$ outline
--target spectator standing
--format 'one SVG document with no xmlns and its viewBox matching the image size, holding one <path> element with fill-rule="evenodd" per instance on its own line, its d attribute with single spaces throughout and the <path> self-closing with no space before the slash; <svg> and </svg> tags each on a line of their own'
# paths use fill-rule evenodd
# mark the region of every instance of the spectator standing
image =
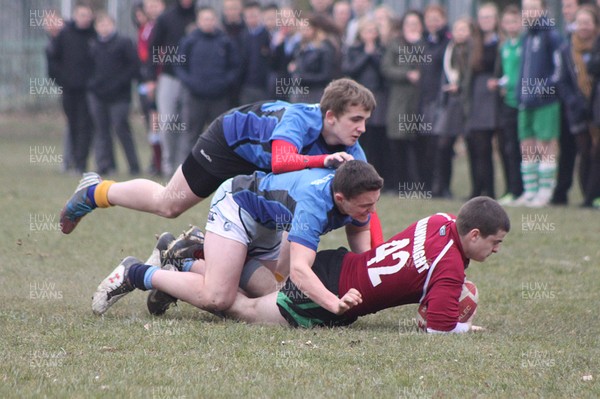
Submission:
<svg viewBox="0 0 600 399">
<path fill-rule="evenodd" d="M 373 9 L 373 4 L 372 0 L 351 0 L 353 18 L 349 21 L 346 33 L 346 46 L 351 46 L 355 41 L 357 37 L 358 33 L 358 23 L 361 18 L 371 14 Z"/>
<path fill-rule="evenodd" d="M 494 72 L 499 43 L 498 26 L 498 10 L 496 5 L 492 3 L 484 3 L 477 12 L 477 24 L 471 63 L 472 72 L 469 87 L 470 104 L 476 104 L 476 107 L 471 107 L 468 115 L 466 140 L 470 163 L 471 181 L 472 185 L 470 198 L 481 196 L 495 197 L 492 139 L 497 128 L 497 120 L 498 102 L 494 84 Z"/>
<path fill-rule="evenodd" d="M 152 72 L 147 70 L 150 56 L 150 52 L 149 41 L 158 16 L 163 12 L 165 7 L 163 0 L 145 0 L 141 5 L 141 9 L 136 6 L 134 18 L 138 28 L 137 43 L 137 51 L 140 64 L 139 82 L 138 91 L 142 111 L 144 118 L 149 143 L 151 147 L 151 159 L 149 172 L 154 175 L 159 175 L 161 171 L 161 155 L 160 134 L 156 128 L 157 122 L 157 110 L 155 98 L 155 86 L 152 80 Z"/>
<path fill-rule="evenodd" d="M 301 23 L 296 17 L 292 8 L 284 7 L 279 12 L 279 16 L 277 22 L 278 28 L 272 36 L 271 43 L 271 53 L 270 66 L 271 74 L 269 84 L 269 89 L 270 97 L 279 100 L 288 101 L 290 92 L 287 88 L 291 78 L 288 67 L 294 56 L 294 52 L 301 40 L 301 34 L 297 31 Z"/>
<path fill-rule="evenodd" d="M 444 53 L 450 39 L 450 34 L 447 24 L 446 10 L 437 4 L 426 7 L 424 14 L 425 34 L 425 47 L 423 53 L 427 61 L 420 64 L 419 97 L 419 115 L 423 116 L 424 126 L 432 128 L 437 107 L 440 89 L 442 81 Z M 419 158 L 418 163 L 419 175 L 427 191 L 432 190 L 433 169 L 431 161 L 435 157 L 437 141 L 430 128 L 424 129 L 418 134 L 417 143 Z"/>
<path fill-rule="evenodd" d="M 158 124 L 160 128 L 162 155 L 162 173 L 166 176 L 171 176 L 179 164 L 183 162 L 189 151 L 186 138 L 190 134 L 182 129 L 183 125 L 181 113 L 183 101 L 183 87 L 181 82 L 175 75 L 174 66 L 185 61 L 178 55 L 180 40 L 185 36 L 187 27 L 195 21 L 194 0 L 177 0 L 174 4 L 167 9 L 159 16 L 153 29 L 150 41 L 150 64 L 148 69 L 151 74 L 150 82 L 152 86 L 156 81 L 156 100 L 158 112 Z"/>
<path fill-rule="evenodd" d="M 522 158 L 521 170 L 524 187 L 524 193 L 512 204 L 516 206 L 544 207 L 549 204 L 556 184 L 558 141 L 560 133 L 560 103 L 558 95 L 558 86 L 560 82 L 562 63 L 560 54 L 561 38 L 553 25 L 548 19 L 544 0 L 523 0 L 523 21 L 526 25 L 526 31 L 523 37 L 523 54 L 521 71 L 518 88 L 519 98 L 519 134 Z"/>
<path fill-rule="evenodd" d="M 594 88 L 594 75 L 589 71 L 594 70 L 593 51 L 598 38 L 600 23 L 597 9 L 593 6 L 583 5 L 576 11 L 575 20 L 575 29 L 567 42 L 563 45 L 562 55 L 565 62 L 561 87 L 561 97 L 565 108 L 564 112 L 566 116 L 570 134 L 574 136 L 579 156 L 579 182 L 584 198 L 583 206 L 592 207 L 596 189 L 593 187 L 598 185 L 597 181 L 600 177 L 597 160 L 592 169 L 592 159 L 594 155 L 594 147 L 592 137 L 597 140 L 598 136 L 598 127 L 591 125 L 592 118 L 591 107 Z"/>
<path fill-rule="evenodd" d="M 470 18 L 460 18 L 452 25 L 452 39 L 448 44 L 444 53 L 443 64 L 443 72 L 439 106 L 437 110 L 437 118 L 433 126 L 433 130 L 436 135 L 436 145 L 434 157 L 434 165 L 432 187 L 432 196 L 440 198 L 452 198 L 450 187 L 452 172 L 452 162 L 454 154 L 454 144 L 458 135 L 464 133 L 469 104 L 469 90 L 468 85 L 470 81 L 471 65 L 472 39 L 474 30 Z"/>
<path fill-rule="evenodd" d="M 242 35 L 245 28 L 245 24 L 243 18 L 243 5 L 242 0 L 223 0 L 222 19 L 222 25 L 225 31 L 236 47 L 238 52 L 241 52 L 242 46 Z M 230 90 L 228 96 L 229 108 L 240 106 L 241 75 Z"/>
<path fill-rule="evenodd" d="M 390 145 L 386 132 L 386 124 L 387 98 L 386 81 L 381 70 L 381 65 L 385 49 L 379 40 L 379 35 L 376 19 L 365 17 L 359 24 L 359 33 L 357 42 L 346 51 L 343 57 L 342 68 L 342 73 L 362 84 L 374 94 L 377 104 L 366 124 L 367 133 L 361 137 L 361 144 L 368 159 L 387 183 L 389 190 L 395 190 L 391 156 Z"/>
<path fill-rule="evenodd" d="M 140 171 L 135 145 L 128 119 L 131 101 L 131 89 L 132 81 L 137 77 L 139 69 L 139 63 L 134 45 L 130 39 L 119 35 L 116 30 L 114 19 L 105 13 L 99 13 L 96 18 L 95 25 L 98 37 L 91 44 L 92 72 L 88 84 L 88 92 L 87 99 L 95 128 L 94 149 L 98 172 L 105 175 L 113 173 L 117 168 L 113 150 L 112 129 L 118 138 L 123 148 L 131 175 L 137 175 Z"/>
<path fill-rule="evenodd" d="M 332 18 L 336 26 L 341 33 L 343 43 L 347 43 L 345 39 L 345 35 L 348 27 L 349 22 L 352 17 L 352 11 L 351 6 L 349 2 L 345 0 L 334 2 L 332 14 Z"/>
<path fill-rule="evenodd" d="M 182 145 L 186 148 L 192 148 L 206 125 L 228 109 L 228 100 L 227 93 L 237 80 L 240 72 L 240 62 L 237 50 L 227 34 L 217 28 L 218 19 L 215 10 L 209 7 L 198 8 L 197 17 L 197 28 L 183 38 L 180 45 L 180 53 L 185 56 L 186 62 L 175 67 L 176 76 L 183 82 L 184 88 L 183 118 L 189 133 Z"/>
<path fill-rule="evenodd" d="M 382 71 L 390 87 L 387 108 L 387 135 L 390 143 L 394 185 L 403 192 L 412 191 L 423 191 L 416 185 L 421 181 L 418 174 L 417 159 L 416 136 L 419 129 L 418 105 L 420 72 L 419 67 L 419 55 L 424 48 L 422 15 L 416 11 L 409 11 L 403 17 L 400 23 L 400 33 L 398 37 L 390 42 L 386 50 L 382 65 Z"/>
<path fill-rule="evenodd" d="M 301 79 L 301 86 L 307 88 L 307 94 L 294 94 L 291 98 L 292 102 L 299 102 L 314 103 L 318 102 L 322 95 L 327 84 L 335 78 L 336 74 L 340 69 L 340 57 L 336 46 L 327 35 L 335 29 L 329 18 L 321 15 L 313 15 L 308 18 L 308 25 L 302 29 L 302 39 L 294 53 L 294 58 L 288 66 L 288 70 L 293 78 Z"/>
<path fill-rule="evenodd" d="M 86 89 L 90 71 L 92 67 L 92 60 L 90 54 L 90 43 L 96 36 L 93 26 L 93 13 L 91 7 L 84 3 L 78 3 L 73 10 L 73 20 L 66 23 L 56 38 L 54 44 L 47 54 L 50 66 L 55 70 L 57 84 L 62 87 L 62 103 L 68 126 L 69 140 L 71 144 L 73 165 L 77 173 L 83 173 L 87 168 L 87 163 L 93 136 L 93 127 L 86 99 Z"/>
<path fill-rule="evenodd" d="M 501 97 L 499 108 L 499 128 L 498 143 L 503 166 L 506 190 L 504 195 L 497 201 L 502 205 L 508 205 L 522 194 L 523 186 L 520 170 L 521 156 L 518 135 L 518 97 L 516 91 L 521 65 L 522 42 L 520 36 L 522 30 L 521 13 L 517 6 L 509 6 L 504 10 L 501 20 L 501 26 L 506 38 L 500 47 L 496 71 L 497 80 L 492 81 L 492 86 L 498 90 Z"/>
<path fill-rule="evenodd" d="M 240 101 L 244 104 L 251 103 L 267 99 L 268 95 L 267 88 L 269 75 L 271 51 L 270 46 L 271 39 L 270 34 L 262 23 L 260 3 L 253 1 L 245 4 L 243 12 L 246 27 L 242 34 L 242 63 L 244 67 L 242 71 L 241 79 L 242 83 L 240 97 Z"/>
</svg>

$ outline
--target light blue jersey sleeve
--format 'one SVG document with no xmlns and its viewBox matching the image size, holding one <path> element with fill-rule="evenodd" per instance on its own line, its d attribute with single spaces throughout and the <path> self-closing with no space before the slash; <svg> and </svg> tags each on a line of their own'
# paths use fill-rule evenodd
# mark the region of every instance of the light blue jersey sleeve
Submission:
<svg viewBox="0 0 600 399">
<path fill-rule="evenodd" d="M 321 112 L 320 108 L 318 104 L 302 104 L 293 104 L 287 109 L 279 122 L 275 127 L 270 140 L 284 140 L 294 145 L 297 149 L 298 153 L 302 153 L 302 149 L 308 146 L 317 140 L 320 134 L 323 124 Z"/>
</svg>

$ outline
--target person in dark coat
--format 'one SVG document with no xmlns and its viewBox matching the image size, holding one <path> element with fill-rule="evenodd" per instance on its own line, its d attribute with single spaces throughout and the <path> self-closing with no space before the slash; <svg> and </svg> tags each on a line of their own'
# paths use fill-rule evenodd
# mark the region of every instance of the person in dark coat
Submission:
<svg viewBox="0 0 600 399">
<path fill-rule="evenodd" d="M 236 82 L 240 73 L 240 60 L 235 46 L 226 33 L 217 28 L 218 19 L 215 10 L 209 7 L 203 7 L 198 10 L 197 17 L 197 27 L 181 41 L 180 52 L 186 59 L 185 63 L 175 68 L 176 75 L 183 83 L 185 89 L 183 109 L 183 117 L 188 133 L 184 142 L 184 147 L 192 148 L 200 134 L 208 123 L 228 109 L 228 91 Z"/>
<path fill-rule="evenodd" d="M 471 185 L 470 199 L 481 195 L 495 198 L 494 182 L 493 153 L 492 140 L 497 128 L 498 96 L 493 85 L 496 60 L 499 42 L 498 25 L 498 10 L 495 4 L 487 3 L 480 7 L 477 13 L 477 24 L 476 29 L 478 33 L 475 37 L 471 64 L 472 70 L 469 95 L 471 104 L 476 104 L 476 108 L 472 106 L 468 115 L 466 140 L 470 163 Z"/>
<path fill-rule="evenodd" d="M 241 40 L 242 44 L 242 63 L 244 66 L 241 76 L 242 83 L 240 97 L 241 103 L 246 104 L 267 99 L 268 97 L 267 88 L 269 75 L 271 51 L 270 46 L 271 36 L 262 22 L 260 3 L 252 1 L 245 4 L 243 14 L 246 27 L 242 34 Z"/>
<path fill-rule="evenodd" d="M 401 196 L 413 195 L 412 193 L 425 191 L 419 176 L 417 162 L 418 157 L 416 143 L 417 134 L 423 126 L 423 122 L 418 113 L 420 72 L 419 65 L 427 59 L 423 57 L 424 44 L 423 39 L 423 26 L 422 15 L 416 11 L 410 11 L 405 14 L 400 22 L 400 34 L 388 44 L 382 63 L 382 71 L 389 88 L 386 129 L 391 151 L 392 166 L 394 173 L 393 181 Z"/>
<path fill-rule="evenodd" d="M 67 121 L 72 153 L 73 166 L 78 173 L 83 173 L 87 168 L 87 162 L 92 140 L 92 122 L 86 102 L 86 90 L 89 74 L 92 67 L 92 60 L 90 54 L 90 44 L 96 35 L 93 26 L 93 13 L 90 7 L 84 4 L 77 4 L 73 11 L 73 20 L 66 23 L 56 38 L 51 49 L 47 53 L 49 64 L 53 70 L 57 84 L 62 87 L 62 104 Z"/>
<path fill-rule="evenodd" d="M 306 88 L 306 93 L 295 93 L 291 98 L 292 102 L 298 102 L 317 103 L 322 95 L 327 84 L 335 78 L 340 69 L 341 61 L 339 51 L 334 42 L 329 37 L 330 32 L 336 29 L 332 21 L 327 17 L 318 14 L 308 17 L 308 26 L 302 29 L 302 40 L 296 49 L 293 61 L 288 65 L 288 69 L 293 79 L 299 79 L 301 88 Z"/>
<path fill-rule="evenodd" d="M 184 92 L 182 84 L 175 74 L 175 66 L 182 64 L 186 60 L 179 54 L 179 45 L 187 30 L 195 21 L 194 0 L 177 0 L 174 4 L 165 10 L 157 19 L 150 38 L 150 55 L 149 60 L 150 86 L 156 85 L 156 98 L 158 117 L 156 123 L 160 128 L 162 159 L 161 166 L 163 175 L 171 177 L 178 165 L 184 161 L 189 151 L 185 137 L 188 135 L 181 117 Z"/>
<path fill-rule="evenodd" d="M 122 145 L 128 164 L 130 174 L 135 175 L 140 172 L 139 164 L 134 141 L 128 119 L 131 102 L 131 89 L 133 80 L 138 76 L 139 63 L 134 45 L 130 39 L 120 35 L 116 32 L 114 19 L 106 13 L 99 13 L 96 19 L 95 26 L 98 33 L 97 39 L 92 42 L 90 51 L 93 63 L 93 69 L 88 84 L 88 103 L 95 127 L 94 149 L 98 173 L 109 174 L 117 170 L 114 154 L 111 130 L 115 133 Z"/>
<path fill-rule="evenodd" d="M 443 58 L 445 49 L 450 39 L 450 33 L 447 24 L 446 9 L 439 5 L 431 5 L 425 8 L 424 15 L 425 33 L 424 54 L 428 61 L 419 65 L 420 78 L 419 83 L 419 98 L 418 113 L 423 116 L 423 123 L 428 127 L 433 125 L 438 96 L 441 85 L 441 80 L 443 69 Z M 430 130 L 426 129 L 418 133 L 417 140 L 417 145 L 419 156 L 418 163 L 419 175 L 426 189 L 431 191 L 433 171 L 430 160 L 435 155 L 436 139 Z"/>
</svg>

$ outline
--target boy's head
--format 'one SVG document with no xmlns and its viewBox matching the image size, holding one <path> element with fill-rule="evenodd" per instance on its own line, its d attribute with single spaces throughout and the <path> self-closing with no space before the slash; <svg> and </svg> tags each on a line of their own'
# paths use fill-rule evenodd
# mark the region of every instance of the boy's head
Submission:
<svg viewBox="0 0 600 399">
<path fill-rule="evenodd" d="M 543 16 L 546 9 L 546 0 L 522 0 L 522 17 L 527 26 L 534 26 L 534 22 Z"/>
<path fill-rule="evenodd" d="M 278 20 L 277 22 L 279 9 L 276 3 L 270 3 L 263 7 L 261 13 L 262 22 L 269 32 L 274 32 L 277 28 Z"/>
<path fill-rule="evenodd" d="M 100 38 L 105 38 L 109 36 L 115 32 L 115 20 L 108 14 L 104 12 L 100 12 L 96 14 L 95 23 L 95 29 L 98 34 Z"/>
<path fill-rule="evenodd" d="M 371 91 L 364 86 L 351 79 L 343 78 L 331 81 L 325 89 L 320 102 L 321 112 L 323 116 L 323 128 L 322 133 L 325 140 L 328 145 L 338 145 L 351 146 L 355 144 L 360 136 L 366 129 L 366 121 L 370 116 L 376 105 L 376 101 Z"/>
<path fill-rule="evenodd" d="M 470 259 L 477 261 L 482 262 L 490 255 L 497 252 L 505 236 L 510 231 L 510 221 L 508 216 L 504 209 L 494 199 L 487 197 L 476 197 L 466 202 L 460 209 L 456 221 L 457 230 L 459 234 L 464 253 Z"/>
<path fill-rule="evenodd" d="M 78 29 L 88 29 L 92 25 L 94 16 L 91 6 L 84 2 L 81 2 L 76 4 L 73 10 L 72 17 L 75 24 Z"/>
<path fill-rule="evenodd" d="M 375 211 L 375 205 L 379 198 L 381 190 L 383 186 L 383 178 L 380 177 L 373 166 L 363 161 L 355 160 L 351 160 L 341 165 L 337 170 L 332 183 L 332 189 L 335 203 L 339 211 L 361 222 L 367 222 L 370 213 Z"/>
<path fill-rule="evenodd" d="M 261 9 L 260 3 L 256 1 L 249 1 L 244 5 L 243 14 L 244 21 L 246 25 L 249 29 L 254 29 L 258 27 L 262 24 Z"/>
<path fill-rule="evenodd" d="M 152 21 L 156 20 L 165 9 L 165 5 L 163 0 L 143 0 L 143 9 L 148 18 Z"/>
<path fill-rule="evenodd" d="M 504 9 L 501 20 L 501 27 L 502 29 L 508 37 L 513 38 L 517 37 L 520 34 L 522 26 L 521 15 L 519 8 L 513 5 L 509 5 Z"/>
<path fill-rule="evenodd" d="M 210 7 L 202 7 L 197 10 L 196 23 L 201 32 L 207 33 L 211 33 L 215 32 L 218 23 L 216 11 Z"/>
<path fill-rule="evenodd" d="M 428 33 L 433 34 L 437 32 L 444 27 L 447 23 L 447 16 L 445 8 L 439 5 L 435 4 L 426 7 L 424 13 L 424 19 L 425 27 Z"/>
<path fill-rule="evenodd" d="M 561 9 L 565 22 L 568 24 L 575 22 L 575 15 L 577 11 L 580 4 L 580 0 L 561 0 Z"/>
</svg>

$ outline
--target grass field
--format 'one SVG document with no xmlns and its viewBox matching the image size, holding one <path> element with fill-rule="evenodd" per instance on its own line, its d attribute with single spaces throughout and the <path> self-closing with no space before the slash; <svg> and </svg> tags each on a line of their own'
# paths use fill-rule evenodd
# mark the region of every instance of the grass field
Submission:
<svg viewBox="0 0 600 399">
<path fill-rule="evenodd" d="M 218 319 L 183 303 L 162 318 L 148 316 L 143 293 L 130 294 L 100 319 L 91 313 L 91 295 L 102 278 L 127 254 L 145 259 L 154 245 L 154 235 L 166 230 L 179 232 L 192 222 L 203 226 L 208 203 L 201 204 L 174 221 L 121 209 L 100 210 L 87 217 L 70 237 L 58 232 L 58 213 L 79 177 L 59 173 L 56 155 L 61 155 L 62 115 L 0 116 L 0 189 L 2 249 L 0 255 L 0 398 L 48 397 L 53 398 L 217 398 L 221 397 L 362 398 L 600 398 L 600 267 L 600 214 L 573 206 L 540 210 L 508 209 L 513 227 L 500 252 L 482 264 L 472 263 L 466 274 L 479 286 L 480 300 L 476 324 L 486 327 L 486 332 L 456 336 L 430 336 L 416 332 L 414 320 L 416 305 L 393 309 L 363 318 L 349 328 L 306 330 L 247 325 Z M 386 195 L 379 203 L 386 238 L 419 218 L 438 211 L 457 212 L 461 201 L 409 200 Z M 464 155 L 457 158 L 453 189 L 459 197 L 469 193 Z M 323 248 L 343 245 L 344 236 L 334 231 L 323 239 Z M 141 159 L 147 163 L 149 157 L 144 138 L 138 128 Z M 580 201 L 574 191 L 572 202 Z M 116 181 L 128 176 L 116 175 Z"/>
</svg>

